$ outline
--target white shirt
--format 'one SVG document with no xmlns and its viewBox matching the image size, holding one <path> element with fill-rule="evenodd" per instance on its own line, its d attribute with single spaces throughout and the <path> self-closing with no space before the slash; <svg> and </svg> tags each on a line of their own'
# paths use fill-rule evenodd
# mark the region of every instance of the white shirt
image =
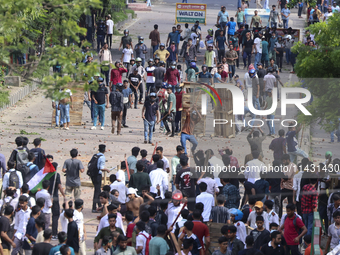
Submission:
<svg viewBox="0 0 340 255">
<path fill-rule="evenodd" d="M 208 222 L 210 217 L 212 207 L 213 207 L 215 203 L 214 196 L 206 192 L 202 192 L 201 194 L 196 197 L 196 203 L 198 203 L 200 202 L 204 204 L 204 210 L 202 214 L 203 220 L 203 222 Z"/>
<path fill-rule="evenodd" d="M 17 177 L 18 175 L 19 182 L 19 186 L 16 192 L 19 197 L 21 192 L 20 190 L 21 186 L 22 188 L 23 182 L 22 176 L 20 172 L 15 170 L 16 169 L 11 169 L 6 173 L 5 174 L 3 178 L 3 190 L 6 190 L 9 186 L 9 180 L 10 172 L 16 171 Z"/>
<path fill-rule="evenodd" d="M 52 203 L 51 196 L 46 189 L 43 189 L 39 191 L 36 194 L 36 199 L 41 198 L 41 197 L 45 199 L 45 203 L 43 209 L 42 207 L 42 212 L 45 213 L 50 214 L 52 212 L 51 209 Z"/>
<path fill-rule="evenodd" d="M 223 186 L 220 181 L 220 178 L 218 176 L 220 172 L 220 168 L 221 170 L 224 166 L 224 165 L 223 161 L 215 156 L 212 156 L 209 160 L 209 162 L 210 166 L 214 167 L 214 179 L 218 187 Z"/>
<path fill-rule="evenodd" d="M 214 179 L 213 179 L 209 177 L 204 177 L 206 178 L 203 178 L 197 181 L 197 185 L 198 185 L 202 182 L 206 183 L 207 185 L 207 190 L 206 192 L 212 195 L 216 194 L 215 193 L 215 192 L 219 193 L 219 189 Z"/>
<path fill-rule="evenodd" d="M 83 241 L 84 235 L 84 218 L 83 213 L 78 211 L 79 210 L 74 210 L 73 220 L 77 223 L 78 229 L 79 230 L 79 234 L 81 241 Z"/>
<path fill-rule="evenodd" d="M 247 234 L 245 224 L 241 221 L 239 221 L 234 224 L 237 229 L 236 236 L 236 237 L 244 243 L 245 243 L 245 241 Z"/>
<path fill-rule="evenodd" d="M 30 195 L 26 193 L 22 195 L 26 196 L 29 200 L 29 201 L 31 208 L 36 205 L 36 202 L 34 198 L 29 196 Z"/>
<path fill-rule="evenodd" d="M 98 226 L 98 230 L 97 231 L 96 236 L 98 235 L 101 229 L 109 226 L 108 218 L 108 214 L 106 214 L 106 215 L 102 217 Z M 125 231 L 124 225 L 123 224 L 122 217 L 120 213 L 117 213 L 116 223 L 115 226 L 121 228 L 123 232 L 124 236 L 126 234 Z"/>
<path fill-rule="evenodd" d="M 245 177 L 248 181 L 254 184 L 256 181 L 260 179 L 260 172 L 264 171 L 263 170 L 264 163 L 257 159 L 254 159 L 246 163 Z"/>
<path fill-rule="evenodd" d="M 143 248 L 141 252 L 137 254 L 140 255 L 145 255 L 146 242 L 148 237 L 149 237 L 149 234 L 145 231 L 140 232 L 136 237 L 136 250 L 137 248 L 137 247 L 142 246 Z"/>
<path fill-rule="evenodd" d="M 276 77 L 271 73 L 269 73 L 264 76 L 265 86 L 265 91 L 269 91 L 267 90 L 271 89 L 273 90 L 276 80 Z"/>
<path fill-rule="evenodd" d="M 157 188 L 156 190 L 157 185 L 160 185 L 160 196 L 163 200 L 165 198 L 164 194 L 168 187 L 169 180 L 168 179 L 168 175 L 163 169 L 159 168 L 158 168 L 155 170 L 151 171 L 149 175 L 151 182 L 150 192 L 158 194 L 157 193 Z M 158 197 L 157 195 L 156 197 Z"/>
<path fill-rule="evenodd" d="M 126 196 L 128 189 L 125 185 L 125 182 L 118 182 L 117 180 L 111 184 L 110 187 L 110 192 L 114 189 L 118 190 L 119 192 L 118 200 L 121 204 L 125 204 L 126 202 L 127 196 Z"/>
<path fill-rule="evenodd" d="M 335 12 L 339 12 L 339 8 L 340 10 L 339 6 L 334 7 L 333 5 L 332 7 L 332 12 L 334 13 Z"/>
<path fill-rule="evenodd" d="M 251 211 L 249 215 L 247 221 L 251 222 L 250 223 L 250 227 L 255 228 L 253 229 L 257 228 L 256 221 L 256 217 L 258 216 L 256 212 L 257 211 Z M 264 221 L 264 226 L 269 232 L 269 230 L 268 213 L 264 211 L 263 211 L 261 215 L 262 217 L 263 215 Z"/>
<path fill-rule="evenodd" d="M 273 210 L 271 210 L 268 214 L 268 222 L 269 224 L 274 223 L 278 224 L 279 226 L 279 217 L 277 213 Z"/>
<path fill-rule="evenodd" d="M 112 19 L 108 19 L 106 22 L 107 28 L 107 34 L 111 34 L 109 35 L 113 34 L 113 31 L 114 23 Z"/>
<path fill-rule="evenodd" d="M 329 12 L 331 13 L 327 12 L 324 14 L 325 20 L 327 23 L 328 18 L 333 15 L 333 12 Z"/>
<path fill-rule="evenodd" d="M 254 44 L 256 48 L 257 53 L 261 53 L 262 55 L 262 41 L 261 39 L 257 37 L 254 41 Z"/>
<path fill-rule="evenodd" d="M 131 49 L 124 48 L 122 51 L 123 55 L 124 53 L 123 59 L 123 63 L 129 63 L 131 59 L 131 55 L 133 54 L 133 50 Z"/>
<path fill-rule="evenodd" d="M 0 207 L 1 209 L 3 205 L 7 203 L 9 203 L 12 207 L 13 205 L 14 211 L 17 208 L 19 200 L 19 196 L 15 197 L 15 198 L 7 196 L 8 197 L 4 197 L 6 198 L 0 200 Z"/>
<path fill-rule="evenodd" d="M 300 186 L 302 175 L 304 171 L 299 171 L 298 173 L 294 175 L 293 180 L 293 190 L 297 191 L 296 192 L 296 201 L 299 202 L 300 188 Z"/>
<path fill-rule="evenodd" d="M 169 160 L 165 157 L 163 156 L 162 160 L 164 163 L 164 171 L 165 169 L 165 172 L 168 167 L 170 170 Z"/>
<path fill-rule="evenodd" d="M 153 83 L 155 82 L 155 78 L 154 75 L 149 76 L 148 74 L 153 73 L 155 69 L 155 66 L 147 66 L 145 69 L 146 73 L 147 71 L 146 83 Z"/>
<path fill-rule="evenodd" d="M 64 214 L 65 212 L 64 210 L 60 215 L 60 222 L 62 230 L 63 231 L 66 233 L 67 233 L 68 225 L 69 221 L 68 220 L 65 216 Z"/>
<path fill-rule="evenodd" d="M 169 202 L 167 210 L 166 209 L 165 213 L 168 217 L 167 229 L 168 228 L 172 225 L 172 224 L 176 218 L 178 214 L 181 210 L 183 206 L 181 203 L 179 206 L 174 206 L 174 204 Z M 180 221 L 182 220 L 182 216 L 180 215 L 175 223 Z"/>
<path fill-rule="evenodd" d="M 120 170 L 117 171 L 116 175 L 116 179 L 119 180 L 125 185 L 125 180 L 126 182 L 125 177 L 125 173 L 124 171 L 120 169 Z"/>
<path fill-rule="evenodd" d="M 19 239 L 19 240 L 23 240 L 23 238 L 26 232 L 26 229 L 29 218 L 30 220 L 31 209 L 29 208 L 28 207 L 26 211 L 25 211 L 21 209 L 20 211 L 16 213 L 16 222 L 14 226 L 14 228 L 16 231 L 15 235 L 13 235 Z"/>
<path fill-rule="evenodd" d="M 192 45 L 194 45 L 195 46 L 197 42 L 197 40 L 196 40 L 198 37 L 199 36 L 195 33 L 191 33 L 191 36 L 190 36 L 192 40 Z"/>
<path fill-rule="evenodd" d="M 244 76 L 245 83 L 244 86 L 245 84 L 245 89 L 252 88 L 252 81 L 250 77 L 248 72 L 246 72 Z"/>
</svg>

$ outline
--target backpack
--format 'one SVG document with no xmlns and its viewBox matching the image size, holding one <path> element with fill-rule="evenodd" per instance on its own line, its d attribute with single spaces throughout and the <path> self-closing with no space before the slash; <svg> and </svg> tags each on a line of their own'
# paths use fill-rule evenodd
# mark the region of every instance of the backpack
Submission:
<svg viewBox="0 0 340 255">
<path fill-rule="evenodd" d="M 10 172 L 9 173 L 9 185 L 7 186 L 11 187 L 15 187 L 17 190 L 19 187 L 19 178 L 17 174 L 17 171 L 12 171 Z"/>
<path fill-rule="evenodd" d="M 21 165 L 18 167 L 18 171 L 21 173 L 23 180 L 23 182 L 26 183 L 30 180 L 30 172 L 31 166 L 34 164 L 30 164 L 28 167 L 28 164 L 23 164 L 25 165 Z"/>
<path fill-rule="evenodd" d="M 18 169 L 21 165 L 27 164 L 29 162 L 28 157 L 28 153 L 26 149 L 24 148 L 20 149 L 16 149 L 17 153 L 16 158 L 16 163 Z"/>
<path fill-rule="evenodd" d="M 175 232 L 174 233 L 176 238 L 178 239 L 179 234 L 183 232 L 184 226 L 183 226 L 180 228 L 178 224 L 178 223 L 177 221 L 175 225 L 176 227 Z"/>
<path fill-rule="evenodd" d="M 99 158 L 103 155 L 100 155 L 94 154 L 90 161 L 89 160 L 88 166 L 87 175 L 92 178 L 93 177 L 97 176 L 99 172 L 98 165 L 97 167 L 98 163 Z"/>
<path fill-rule="evenodd" d="M 300 234 L 301 230 L 297 227 L 296 222 L 298 217 L 295 213 L 295 218 L 293 220 L 293 224 L 297 233 Z M 284 223 L 285 222 L 288 216 L 287 214 L 284 219 Z"/>
<path fill-rule="evenodd" d="M 9 201 L 9 202 L 4 203 L 1 208 L 0 215 L 3 216 L 4 216 L 5 208 L 10 205 L 10 204 L 13 199 L 13 196 Z M 10 222 L 11 223 L 14 221 L 11 219 Z M 2 200 L 5 202 L 5 199 Z"/>
<path fill-rule="evenodd" d="M 149 236 L 147 237 L 142 233 L 139 234 L 143 236 L 146 238 L 145 255 L 149 255 L 149 244 L 151 240 L 152 237 L 149 233 Z"/>
<path fill-rule="evenodd" d="M 155 219 L 155 223 L 156 222 L 160 225 L 161 225 L 162 215 L 162 214 L 158 211 L 156 215 L 154 221 Z"/>
</svg>

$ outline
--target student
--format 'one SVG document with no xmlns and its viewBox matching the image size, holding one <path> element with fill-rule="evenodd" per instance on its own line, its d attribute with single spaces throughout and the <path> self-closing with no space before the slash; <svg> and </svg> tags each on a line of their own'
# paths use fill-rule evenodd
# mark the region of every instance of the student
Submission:
<svg viewBox="0 0 340 255">
<path fill-rule="evenodd" d="M 302 216 L 306 227 L 308 231 L 307 230 L 307 235 L 311 235 L 312 233 L 313 225 L 314 213 L 317 209 L 318 198 L 318 194 L 316 189 L 316 185 L 318 180 L 316 176 L 314 177 L 316 178 L 310 178 L 309 180 L 309 184 L 303 186 L 301 193 L 302 194 L 301 201 L 301 206 Z"/>
<path fill-rule="evenodd" d="M 233 208 L 229 210 L 230 216 L 230 222 L 237 228 L 236 237 L 244 243 L 246 242 L 246 238 L 247 234 L 245 224 L 241 221 L 243 217 L 243 213 L 240 210 Z"/>
<path fill-rule="evenodd" d="M 43 208 L 42 209 L 43 214 L 44 212 L 45 228 L 48 229 L 50 225 L 51 214 L 51 210 L 52 206 L 53 205 L 51 200 L 50 195 L 48 192 L 48 190 L 50 186 L 50 181 L 48 180 L 44 180 L 42 184 L 42 187 L 43 189 L 37 192 L 36 195 L 36 199 L 43 198 L 45 199 L 45 203 Z"/>
<path fill-rule="evenodd" d="M 245 238 L 245 240 L 246 248 L 238 253 L 238 255 L 243 255 L 258 254 L 256 253 L 260 251 L 258 250 L 253 247 L 254 243 L 254 241 L 253 236 L 249 235 Z"/>
<path fill-rule="evenodd" d="M 206 192 L 207 190 L 207 184 L 203 182 L 199 184 L 199 189 L 201 193 L 201 194 L 196 197 L 196 203 L 202 202 L 204 205 L 204 209 L 202 214 L 203 220 L 203 222 L 208 222 L 210 217 L 212 208 L 215 203 L 213 195 L 210 194 Z"/>
<path fill-rule="evenodd" d="M 145 223 L 141 221 L 140 221 L 136 223 L 136 229 L 137 233 L 136 240 L 136 250 L 137 254 L 142 255 L 146 255 L 147 241 L 151 238 L 149 234 L 145 231 Z"/>
<path fill-rule="evenodd" d="M 282 234 L 278 231 L 273 231 L 270 235 L 270 240 L 272 240 L 268 243 L 265 243 L 261 248 L 261 252 L 265 255 L 274 255 L 272 254 L 279 255 L 284 255 L 285 253 L 284 247 L 281 246 L 282 236 Z"/>
<path fill-rule="evenodd" d="M 135 223 L 133 222 L 134 216 L 132 212 L 133 211 L 127 211 L 125 215 L 125 220 L 127 224 L 126 234 L 128 246 L 131 246 L 132 239 L 132 235 L 134 227 L 135 227 Z"/>
<path fill-rule="evenodd" d="M 163 154 L 163 147 L 159 146 L 156 149 L 156 154 L 158 154 L 160 158 L 160 161 L 161 159 L 164 163 L 164 168 L 163 168 L 168 174 L 170 171 L 169 161 Z"/>
<path fill-rule="evenodd" d="M 39 138 L 35 138 L 33 142 L 35 148 L 31 149 L 30 152 L 34 153 L 35 157 L 35 159 L 33 163 L 38 166 L 39 170 L 43 168 L 45 165 L 45 152 L 42 148 L 41 150 L 41 139 Z"/>
<path fill-rule="evenodd" d="M 299 254 L 298 245 L 299 247 L 299 240 L 307 233 L 307 229 L 300 218 L 295 214 L 295 209 L 296 209 L 294 204 L 289 204 L 286 206 L 287 216 L 284 221 L 284 224 L 280 227 L 280 231 L 284 229 L 284 237 L 286 241 L 287 244 L 286 249 L 286 253 L 290 252 L 293 254 Z M 300 234 L 299 235 L 300 230 L 302 230 Z M 295 225 L 294 223 L 295 220 Z"/>
<path fill-rule="evenodd" d="M 223 235 L 228 238 L 228 251 L 229 249 L 232 253 L 233 254 L 237 254 L 244 249 L 244 243 L 238 239 L 236 237 L 237 228 L 236 227 L 232 225 L 233 226 L 227 226 L 227 228 L 222 227 L 221 231 L 222 235 Z M 223 232 L 222 230 L 223 228 Z"/>
<path fill-rule="evenodd" d="M 12 249 L 12 253 L 10 254 L 16 255 L 22 249 L 23 241 L 22 241 L 25 234 L 27 224 L 29 220 L 30 216 L 31 210 L 28 206 L 28 199 L 26 196 L 22 195 L 19 198 L 19 202 L 18 213 L 17 211 L 15 216 L 14 233 L 14 240 L 13 240 L 16 247 Z"/>
<path fill-rule="evenodd" d="M 213 255 L 232 255 L 232 254 L 231 250 L 226 249 L 228 248 L 228 239 L 224 236 L 223 236 L 218 239 L 219 246 L 219 250 L 215 250 L 212 254 Z"/>
<path fill-rule="evenodd" d="M 268 215 L 268 222 L 269 224 L 274 223 L 279 224 L 279 218 L 277 214 L 273 209 L 274 202 L 270 200 L 266 200 L 264 203 L 265 209 Z"/>
<path fill-rule="evenodd" d="M 14 215 L 14 210 L 13 206 L 9 205 L 5 207 L 4 214 L 0 219 L 0 225 L 1 243 L 4 255 L 8 255 L 10 254 L 11 246 L 15 245 L 15 244 L 12 240 L 12 238 L 8 235 L 10 235 L 11 225 L 10 227 L 10 222 Z"/>
<path fill-rule="evenodd" d="M 149 187 L 151 186 L 151 182 L 150 177 L 147 173 L 144 172 L 145 165 L 144 164 L 140 159 L 136 164 L 136 166 L 137 172 L 131 175 L 129 183 L 129 187 L 137 189 L 137 195 L 141 196 L 142 194 L 142 188 L 143 186 L 147 186 Z"/>
<path fill-rule="evenodd" d="M 328 229 L 328 237 L 327 244 L 325 250 L 327 252 L 330 247 L 330 250 L 332 250 L 338 245 L 340 241 L 340 237 L 338 233 L 340 228 L 340 210 L 339 212 L 338 210 L 333 213 L 333 217 L 334 223 L 331 224 Z"/>
<path fill-rule="evenodd" d="M 33 162 L 37 159 L 36 158 L 35 154 L 31 151 L 28 154 L 28 158 L 29 162 L 25 165 L 27 166 L 24 168 L 20 168 L 22 169 L 21 171 L 23 179 L 23 182 L 26 183 L 31 179 L 32 179 L 34 175 L 38 172 L 39 172 L 39 167 Z M 29 172 L 27 173 L 24 171 L 26 170 L 25 168 L 28 168 Z"/>
<path fill-rule="evenodd" d="M 58 238 L 59 244 L 53 247 L 50 251 L 49 255 L 59 255 L 62 246 L 67 246 L 66 244 L 67 238 L 67 234 L 63 231 L 62 231 L 58 233 Z M 71 251 L 71 255 L 75 255 L 72 247 L 69 247 L 70 251 Z"/>
<path fill-rule="evenodd" d="M 25 250 L 25 254 L 32 254 L 32 248 L 35 243 L 36 243 L 36 239 L 38 234 L 38 230 L 36 227 L 36 225 L 35 220 L 40 216 L 41 208 L 38 206 L 33 206 L 32 209 L 31 216 L 27 224 L 25 236 L 25 239 L 23 245 L 23 249 Z M 28 243 L 27 238 L 30 242 L 31 243 Z M 1 219 L 3 218 L 2 216 Z"/>
<path fill-rule="evenodd" d="M 168 178 L 168 174 L 163 170 L 164 166 L 164 161 L 161 160 L 157 162 L 157 169 L 154 170 L 150 172 L 149 176 L 151 181 L 151 192 L 156 194 L 156 198 L 160 197 L 160 198 L 164 199 L 165 198 L 164 194 L 168 189 L 168 185 L 169 181 Z"/>
<path fill-rule="evenodd" d="M 20 196 L 20 189 L 22 188 L 23 182 L 22 174 L 18 171 L 15 169 L 16 165 L 17 164 L 13 161 L 8 161 L 7 163 L 7 167 L 8 171 L 4 174 L 3 178 L 3 182 L 2 184 L 3 190 L 5 190 L 9 187 L 15 187 L 17 195 L 18 196 Z"/>
<path fill-rule="evenodd" d="M 192 223 L 193 221 L 194 225 L 192 232 L 196 235 L 200 242 L 202 247 L 203 251 L 208 250 L 209 250 L 210 244 L 210 236 L 209 229 L 206 224 L 201 221 L 202 220 L 201 217 L 202 211 L 204 211 L 204 206 L 202 203 L 198 203 L 194 206 L 196 207 L 192 214 L 192 219 L 193 217 Z M 202 208 L 197 207 L 202 204 Z"/>
<path fill-rule="evenodd" d="M 192 239 L 193 241 L 193 247 L 192 252 L 191 250 L 192 255 L 204 255 L 204 251 L 201 244 L 199 240 L 195 234 L 194 235 L 192 229 L 193 231 L 194 223 L 191 221 L 186 221 L 184 224 L 184 228 L 183 233 L 181 233 L 178 239 L 182 241 L 182 242 L 187 239 Z"/>
<path fill-rule="evenodd" d="M 32 208 L 32 207 L 36 205 L 36 203 L 35 198 L 30 196 L 29 193 L 29 188 L 27 184 L 25 183 L 24 183 L 21 190 L 22 190 L 22 195 L 26 195 L 24 196 L 28 197 L 28 205 L 31 210 Z"/>
<path fill-rule="evenodd" d="M 120 211 L 122 215 L 125 215 L 126 209 L 126 204 L 127 196 L 126 196 L 128 189 L 123 182 L 119 182 L 116 178 L 116 175 L 112 174 L 110 176 L 110 183 L 111 181 L 110 189 L 111 193 L 114 189 L 115 190 L 119 191 L 118 200 L 121 204 L 121 209 Z"/>
<path fill-rule="evenodd" d="M 101 230 L 102 229 L 109 226 L 108 216 L 111 214 L 117 214 L 116 222 L 115 226 L 120 228 L 121 229 L 122 229 L 124 235 L 125 235 L 125 231 L 123 227 L 123 223 L 121 214 L 118 212 L 120 207 L 120 205 L 118 201 L 115 201 L 115 202 L 107 206 L 107 209 L 108 213 L 100 219 L 100 224 L 99 222 L 97 233 L 96 235 L 98 235 Z"/>
<path fill-rule="evenodd" d="M 26 164 L 29 162 L 27 157 L 28 157 L 29 150 L 23 145 L 24 141 L 24 137 L 20 136 L 15 139 L 15 143 L 17 146 L 17 148 L 13 150 L 8 161 L 8 162 L 12 161 L 15 165 L 16 169 L 18 170 L 21 165 Z M 9 169 L 11 168 L 6 168 Z"/>
<path fill-rule="evenodd" d="M 332 194 L 333 203 L 330 203 L 327 207 L 327 211 L 328 221 L 330 224 L 334 223 L 334 218 L 332 217 L 335 211 L 340 211 L 340 195 L 338 194 L 334 194 L 333 196 Z"/>
<path fill-rule="evenodd" d="M 230 224 L 230 216 L 228 211 L 230 211 L 224 206 L 226 200 L 224 195 L 221 194 L 217 196 L 217 206 L 212 207 L 210 217 L 210 221 L 212 222 L 221 223 Z"/>
<path fill-rule="evenodd" d="M 264 221 L 263 216 L 257 216 L 256 218 L 256 222 L 257 228 L 251 231 L 250 234 L 254 239 L 254 248 L 260 250 L 263 245 L 266 244 L 267 241 L 270 235 L 270 232 L 264 228 Z"/>
<path fill-rule="evenodd" d="M 166 232 L 167 229 L 165 225 L 159 225 L 157 229 L 157 236 L 153 237 L 149 244 L 149 254 L 157 255 L 161 255 L 165 254 L 169 251 L 169 247 L 167 243 L 164 239 Z"/>
<path fill-rule="evenodd" d="M 110 235 L 111 232 L 116 231 L 120 233 L 121 234 L 123 234 L 123 232 L 121 228 L 116 227 L 116 224 L 117 214 L 109 214 L 108 217 L 109 226 L 107 227 L 102 228 L 94 240 L 94 245 L 95 249 L 97 249 L 102 246 L 101 245 L 103 237 L 106 236 Z"/>
<path fill-rule="evenodd" d="M 36 243 L 33 248 L 32 254 L 39 255 L 44 255 L 49 254 L 50 251 L 53 246 L 50 244 L 52 237 L 52 230 L 50 229 L 45 229 L 43 237 L 44 237 L 44 241 L 40 243 Z"/>
<path fill-rule="evenodd" d="M 69 209 L 65 210 L 65 215 L 69 222 L 68 224 L 67 235 L 67 240 L 66 244 L 72 247 L 73 248 L 75 253 L 78 253 L 79 251 L 79 234 L 78 227 L 76 223 L 73 219 L 74 214 L 74 210 L 72 209 Z"/>
<path fill-rule="evenodd" d="M 111 236 L 104 236 L 102 240 L 102 245 L 95 253 L 95 255 L 108 255 L 112 254 L 111 247 L 112 249 L 112 241 Z"/>
<path fill-rule="evenodd" d="M 183 240 L 183 251 L 182 249 L 181 254 L 176 253 L 175 255 L 192 255 L 191 250 L 192 252 L 193 247 L 193 243 L 194 243 L 193 239 L 187 239 Z"/>
<path fill-rule="evenodd" d="M 86 246 L 85 242 L 86 236 L 86 231 L 84 221 L 84 217 L 82 211 L 84 207 L 84 202 L 82 199 L 78 199 L 74 201 L 75 207 L 75 209 L 73 214 L 73 218 L 74 222 L 76 222 L 78 228 L 79 236 L 79 253 L 82 254 L 86 254 Z"/>
</svg>

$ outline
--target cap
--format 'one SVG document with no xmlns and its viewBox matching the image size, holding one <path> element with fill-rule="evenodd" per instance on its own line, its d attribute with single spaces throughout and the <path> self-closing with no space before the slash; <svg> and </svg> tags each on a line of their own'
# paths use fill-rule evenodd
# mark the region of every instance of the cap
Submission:
<svg viewBox="0 0 340 255">
<path fill-rule="evenodd" d="M 260 62 L 256 64 L 258 65 L 257 66 L 261 65 L 262 67 L 262 63 Z"/>
<path fill-rule="evenodd" d="M 76 199 L 74 203 L 75 203 L 75 209 L 78 209 L 82 207 L 84 203 L 85 202 L 81 199 Z"/>
<path fill-rule="evenodd" d="M 101 151 L 106 149 L 106 145 L 104 144 L 100 144 L 99 146 L 99 150 L 101 150 Z"/>
<path fill-rule="evenodd" d="M 208 47 L 213 47 L 213 44 L 208 44 Z"/>
<path fill-rule="evenodd" d="M 263 202 L 259 201 L 256 202 L 254 207 L 261 208 L 263 208 Z"/>
<path fill-rule="evenodd" d="M 268 92 L 272 92 L 272 89 L 270 88 L 266 91 Z"/>
<path fill-rule="evenodd" d="M 332 152 L 331 151 L 327 151 L 325 154 L 325 156 L 326 158 L 331 157 L 332 157 Z"/>
<path fill-rule="evenodd" d="M 131 194 L 135 194 L 136 197 L 140 197 L 137 195 L 137 190 L 139 189 L 129 188 L 128 189 L 127 195 Z"/>
</svg>

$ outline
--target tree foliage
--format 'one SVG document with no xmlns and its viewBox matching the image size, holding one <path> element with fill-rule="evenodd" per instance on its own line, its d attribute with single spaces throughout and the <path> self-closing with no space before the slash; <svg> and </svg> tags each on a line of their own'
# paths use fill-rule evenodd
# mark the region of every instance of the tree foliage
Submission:
<svg viewBox="0 0 340 255">
<path fill-rule="evenodd" d="M 340 14 L 336 13 L 325 22 L 320 22 L 309 26 L 310 33 L 315 35 L 314 40 L 317 46 L 314 48 L 305 45 L 300 42 L 292 48 L 292 51 L 298 54 L 295 66 L 295 70 L 299 78 L 301 78 L 303 83 L 311 93 L 314 98 L 313 102 L 308 106 L 308 110 L 311 112 L 312 116 L 299 115 L 299 120 L 307 124 L 310 124 L 316 121 L 322 125 L 325 130 L 330 131 L 337 129 L 338 125 L 338 119 L 340 116 L 340 33 Z"/>
</svg>

